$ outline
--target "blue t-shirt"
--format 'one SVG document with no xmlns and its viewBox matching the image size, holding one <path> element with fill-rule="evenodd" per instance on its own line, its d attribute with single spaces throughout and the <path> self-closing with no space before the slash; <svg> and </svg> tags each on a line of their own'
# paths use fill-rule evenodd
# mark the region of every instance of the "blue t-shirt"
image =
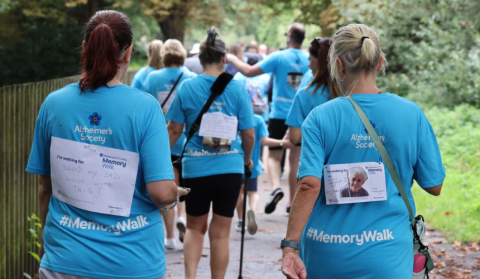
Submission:
<svg viewBox="0 0 480 279">
<path fill-rule="evenodd" d="M 154 69 L 153 67 L 147 67 L 149 66 L 140 68 L 134 76 L 133 78 L 130 86 L 137 89 L 144 90 L 144 82 L 147 77 Z"/>
<path fill-rule="evenodd" d="M 262 138 L 266 136 L 269 136 L 269 133 L 266 124 L 264 120 L 261 116 L 257 115 L 254 115 L 255 121 L 255 143 L 251 158 L 254 164 L 254 166 L 251 171 L 252 173 L 251 178 L 257 178 L 262 172 L 262 168 L 260 164 L 260 159 L 261 139 Z"/>
<path fill-rule="evenodd" d="M 310 112 L 317 106 L 322 104 L 326 102 L 330 99 L 330 93 L 327 86 L 324 85 L 319 88 L 316 92 L 312 94 L 316 87 L 316 84 L 311 87 L 307 89 L 306 87 L 299 90 L 296 95 L 292 106 L 286 120 L 285 124 L 296 128 L 300 129 L 304 121 Z"/>
<path fill-rule="evenodd" d="M 184 73 L 175 90 L 176 92 L 181 83 L 186 80 L 197 76 L 197 74 L 187 71 L 181 68 L 171 67 L 173 68 L 165 68 L 158 70 L 154 71 L 148 75 L 145 81 L 144 86 L 144 90 L 148 93 L 152 94 L 158 100 L 158 92 L 161 91 L 169 92 L 182 72 Z M 180 156 L 183 149 L 183 145 L 186 139 L 184 132 L 180 137 L 172 148 L 171 153 L 173 155 Z"/>
<path fill-rule="evenodd" d="M 299 86 L 300 89 L 308 86 L 313 79 L 313 73 L 311 69 L 309 68 L 307 72 L 305 73 Z"/>
<path fill-rule="evenodd" d="M 244 165 L 242 144 L 240 138 L 237 133 L 236 140 L 232 141 L 227 141 L 209 137 L 198 136 L 198 131 L 189 142 L 186 147 L 182 163 L 183 178 L 192 178 L 231 173 L 244 173 Z M 176 96 L 166 117 L 176 123 L 186 123 L 185 131 L 189 131 L 211 93 L 210 89 L 216 78 L 202 74 L 192 79 L 187 80 L 181 84 Z M 207 113 L 217 112 L 221 112 L 229 116 L 235 116 L 238 120 L 238 126 L 237 130 L 245 130 L 254 127 L 253 111 L 250 98 L 244 87 L 237 80 L 232 80 L 228 85 L 222 95 L 218 96 L 209 109 Z"/>
<path fill-rule="evenodd" d="M 269 55 L 267 59 L 260 61 L 257 65 L 261 68 L 264 73 L 273 73 L 274 77 L 273 86 L 273 94 L 272 98 L 273 102 L 270 118 L 283 120 L 286 119 L 296 93 L 299 88 L 303 75 L 309 70 L 308 66 L 309 62 L 308 56 L 308 52 L 297 49 L 288 48 L 288 49 L 276 52 Z"/>
<path fill-rule="evenodd" d="M 333 205 L 326 205 L 322 168 L 328 164 L 342 164 L 364 162 L 384 162 L 349 101 L 344 97 L 335 99 L 317 107 L 309 114 L 302 127 L 302 147 L 299 170 L 299 177 L 312 176 L 318 177 L 322 182 L 320 194 L 309 219 L 302 234 L 300 255 L 305 264 L 309 278 L 411 278 L 413 267 L 413 240 L 408 211 L 386 167 L 385 172 L 387 199 L 383 201 Z M 386 94 L 356 94 L 351 96 L 365 112 L 389 153 L 398 172 L 413 210 L 415 206 L 411 190 L 414 178 L 423 189 L 441 184 L 445 177 L 445 171 L 434 132 L 425 115 L 416 104 L 396 95 Z"/>
<path fill-rule="evenodd" d="M 250 94 L 254 93 L 255 90 L 259 90 L 262 95 L 264 100 L 267 105 L 267 110 L 262 116 L 264 120 L 264 121 L 268 121 L 268 114 L 269 116 L 268 109 L 268 97 L 266 93 L 266 89 L 270 79 L 270 75 L 268 74 L 264 74 L 250 78 L 248 78 L 241 73 L 239 71 L 236 75 L 235 73 L 234 79 L 237 80 L 244 85 L 246 89 Z"/>
<path fill-rule="evenodd" d="M 151 95 L 125 85 L 101 87 L 92 92 L 80 93 L 79 84 L 75 83 L 53 92 L 45 99 L 39 113 L 35 128 L 34 139 L 26 172 L 43 175 L 51 175 L 50 166 L 50 145 L 52 137 L 139 153 L 139 162 L 130 216 L 124 217 L 97 213 L 80 209 L 65 203 L 52 196 L 43 235 L 45 246 L 45 252 L 40 265 L 48 270 L 94 278 L 157 278 L 163 276 L 166 272 L 163 223 L 157 207 L 152 202 L 146 190 L 146 183 L 161 180 L 173 180 L 174 176 L 170 157 L 169 140 L 164 117 L 157 102 Z M 99 118 L 96 122 L 91 121 L 91 115 Z"/>
</svg>

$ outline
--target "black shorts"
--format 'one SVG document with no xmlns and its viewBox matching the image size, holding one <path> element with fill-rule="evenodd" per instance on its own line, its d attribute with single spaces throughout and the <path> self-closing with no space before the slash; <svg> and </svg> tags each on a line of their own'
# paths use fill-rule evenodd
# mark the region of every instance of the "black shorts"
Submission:
<svg viewBox="0 0 480 279">
<path fill-rule="evenodd" d="M 284 138 L 285 135 L 288 128 L 288 126 L 284 124 L 286 120 L 278 119 L 270 119 L 269 122 L 268 129 L 269 133 L 269 137 L 271 138 L 280 140 Z M 269 150 L 282 150 L 282 147 L 278 146 L 279 147 L 269 147 Z"/>
<path fill-rule="evenodd" d="M 201 216 L 209 213 L 211 203 L 214 211 L 213 212 L 218 215 L 231 218 L 234 216 L 234 212 L 240 191 L 241 186 L 243 182 L 243 174 L 230 174 L 232 173 L 194 178 L 183 178 L 184 186 L 191 189 L 191 191 L 186 197 L 186 213 L 192 216 Z"/>
<path fill-rule="evenodd" d="M 184 187 L 183 185 L 182 170 L 178 170 L 179 174 L 179 185 L 177 186 L 181 186 Z M 171 155 L 171 161 L 172 163 L 178 159 L 180 159 L 180 156 L 176 155 Z M 173 166 L 174 168 L 176 167 L 174 166 Z"/>
<path fill-rule="evenodd" d="M 258 177 L 254 178 L 252 178 L 248 179 L 248 189 L 246 190 L 251 191 L 258 191 Z"/>
</svg>

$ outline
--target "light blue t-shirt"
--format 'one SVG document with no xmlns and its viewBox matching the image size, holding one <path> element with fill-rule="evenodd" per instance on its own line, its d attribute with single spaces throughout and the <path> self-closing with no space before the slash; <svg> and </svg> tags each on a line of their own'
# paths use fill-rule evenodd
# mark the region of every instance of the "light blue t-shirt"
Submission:
<svg viewBox="0 0 480 279">
<path fill-rule="evenodd" d="M 323 85 L 316 91 L 312 94 L 316 87 L 316 84 L 309 88 L 305 87 L 299 90 L 296 95 L 292 106 L 288 115 L 285 123 L 287 126 L 291 126 L 300 129 L 304 121 L 310 112 L 316 107 L 326 102 L 330 99 L 330 94 L 329 90 L 327 86 Z"/>
<path fill-rule="evenodd" d="M 413 267 L 413 240 L 408 211 L 386 167 L 385 171 L 387 200 L 383 201 L 332 205 L 326 205 L 325 190 L 322 172 L 324 165 L 366 162 L 384 162 L 349 101 L 343 98 L 337 98 L 317 107 L 309 114 L 302 127 L 302 147 L 299 170 L 299 177 L 314 176 L 322 180 L 321 191 L 310 217 L 302 234 L 300 255 L 305 264 L 309 278 L 387 278 L 400 279 L 411 278 Z M 415 214 L 414 200 L 411 191 L 414 178 L 422 188 L 434 187 L 444 182 L 445 174 L 439 149 L 433 129 L 421 109 L 414 103 L 396 95 L 386 94 L 356 94 L 351 96 L 365 112 L 389 153 L 398 172 Z"/>
<path fill-rule="evenodd" d="M 255 143 L 251 158 L 254 164 L 254 166 L 251 171 L 252 173 L 251 178 L 255 178 L 257 177 L 263 172 L 260 163 L 260 159 L 261 139 L 262 138 L 266 136 L 269 136 L 269 133 L 266 124 L 264 120 L 261 116 L 257 115 L 254 115 L 255 121 Z"/>
<path fill-rule="evenodd" d="M 275 52 L 269 55 L 267 59 L 260 61 L 257 65 L 261 68 L 264 73 L 273 73 L 274 77 L 273 85 L 272 108 L 270 115 L 270 118 L 283 120 L 286 119 L 296 93 L 299 88 L 303 75 L 309 70 L 308 66 L 309 62 L 308 56 L 308 52 L 297 49 L 288 48 L 284 50 Z"/>
<path fill-rule="evenodd" d="M 175 90 L 176 92 L 180 84 L 186 80 L 197 76 L 197 74 L 187 71 L 181 68 L 171 67 L 173 68 L 165 68 L 151 72 L 147 77 L 144 84 L 144 90 L 148 93 L 152 94 L 158 100 L 158 92 L 161 91 L 169 92 L 182 72 L 184 73 L 181 79 L 178 83 Z M 182 134 L 173 147 L 171 151 L 172 155 L 180 156 L 183 149 L 183 145 L 186 139 L 185 135 L 183 132 Z M 173 100 L 173 96 L 169 97 Z"/>
<path fill-rule="evenodd" d="M 199 136 L 197 131 L 187 145 L 182 162 L 183 178 L 192 178 L 231 173 L 244 173 L 244 165 L 242 144 L 237 132 L 236 140 L 230 141 L 208 137 Z M 186 123 L 185 131 L 189 131 L 211 93 L 210 89 L 216 78 L 202 74 L 192 79 L 187 80 L 183 82 L 177 92 L 176 96 L 166 117 L 176 123 Z M 254 127 L 253 111 L 249 95 L 243 86 L 237 80 L 232 80 L 228 85 L 222 95 L 218 96 L 209 109 L 207 113 L 220 112 L 229 116 L 235 116 L 238 120 L 238 126 L 237 131 L 249 129 Z"/>
<path fill-rule="evenodd" d="M 244 85 L 247 91 L 251 94 L 255 92 L 257 90 L 259 90 L 264 100 L 267 105 L 267 110 L 262 116 L 264 120 L 264 121 L 268 121 L 268 114 L 269 116 L 268 107 L 268 97 L 266 93 L 266 89 L 268 85 L 270 79 L 270 75 L 268 74 L 264 74 L 250 78 L 248 78 L 241 73 L 237 72 L 234 77 L 235 80 L 237 80 Z"/>
<path fill-rule="evenodd" d="M 133 78 L 130 86 L 137 89 L 144 90 L 144 82 L 147 77 L 154 69 L 153 67 L 147 67 L 149 66 L 140 68 L 134 76 Z"/>
<path fill-rule="evenodd" d="M 26 172 L 50 176 L 50 145 L 52 137 L 139 153 L 139 162 L 130 215 L 125 217 L 97 213 L 81 209 L 65 203 L 52 196 L 44 230 L 45 253 L 40 264 L 43 268 L 59 272 L 94 278 L 140 278 L 151 279 L 163 276 L 166 272 L 163 223 L 157 207 L 152 202 L 146 190 L 146 183 L 163 180 L 173 180 L 174 176 L 170 157 L 169 140 L 164 117 L 157 102 L 151 95 L 125 85 L 102 87 L 96 89 L 94 93 L 90 91 L 80 94 L 79 84 L 75 83 L 53 92 L 45 99 L 39 113 L 35 128 L 34 139 Z"/>
<path fill-rule="evenodd" d="M 309 68 L 307 72 L 304 75 L 301 82 L 299 87 L 300 89 L 308 86 L 313 79 L 313 73 L 311 69 Z"/>
</svg>

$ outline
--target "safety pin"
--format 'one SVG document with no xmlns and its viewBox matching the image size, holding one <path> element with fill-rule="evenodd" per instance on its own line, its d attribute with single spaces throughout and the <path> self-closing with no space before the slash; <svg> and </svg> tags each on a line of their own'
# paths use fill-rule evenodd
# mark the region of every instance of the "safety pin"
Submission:
<svg viewBox="0 0 480 279">
<path fill-rule="evenodd" d="M 87 144 L 86 143 L 85 148 L 91 149 L 90 150 L 95 152 L 99 154 L 101 154 L 101 152 L 98 152 L 96 148 L 91 148 L 94 147 L 95 147 L 95 145 L 91 145 Z M 96 146 L 100 148 L 102 147 L 98 146 Z"/>
</svg>

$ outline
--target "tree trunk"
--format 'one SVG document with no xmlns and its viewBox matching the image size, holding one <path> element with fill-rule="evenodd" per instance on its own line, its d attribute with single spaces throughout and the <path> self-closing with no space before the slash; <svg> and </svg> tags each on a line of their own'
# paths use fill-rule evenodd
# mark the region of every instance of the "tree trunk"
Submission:
<svg viewBox="0 0 480 279">
<path fill-rule="evenodd" d="M 176 39 L 183 43 L 185 33 L 186 23 L 186 17 L 188 12 L 186 9 L 186 1 L 182 1 L 182 3 L 174 5 L 169 11 L 169 15 L 161 18 L 157 18 L 157 21 L 163 35 L 163 40 L 165 41 L 168 39 Z"/>
</svg>

